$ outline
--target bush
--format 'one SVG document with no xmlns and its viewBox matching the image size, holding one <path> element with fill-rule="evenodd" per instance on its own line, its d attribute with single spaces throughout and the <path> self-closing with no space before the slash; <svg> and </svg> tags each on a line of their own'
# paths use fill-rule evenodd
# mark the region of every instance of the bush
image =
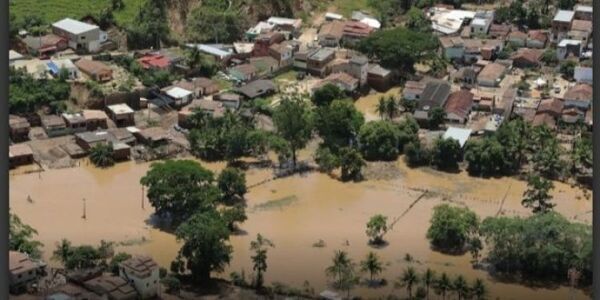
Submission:
<svg viewBox="0 0 600 300">
<path fill-rule="evenodd" d="M 427 232 L 427 237 L 433 247 L 444 252 L 455 253 L 460 253 L 465 251 L 465 247 L 470 239 L 478 230 L 479 220 L 476 214 L 467 208 L 454 207 L 447 204 L 435 206 L 433 215 L 430 222 L 430 226 Z"/>
<path fill-rule="evenodd" d="M 161 283 L 166 286 L 166 292 L 170 294 L 178 294 L 181 288 L 181 283 L 179 279 L 173 275 L 167 275 L 166 277 L 161 280 Z"/>
<path fill-rule="evenodd" d="M 388 161 L 395 160 L 399 154 L 399 139 L 400 131 L 395 125 L 388 121 L 375 121 L 364 124 L 359 131 L 359 148 L 365 159 L 370 160 L 384 160 Z"/>
<path fill-rule="evenodd" d="M 111 166 L 115 164 L 114 157 L 113 158 L 114 152 L 113 147 L 111 143 L 106 144 L 100 143 L 91 148 L 90 153 L 90 160 L 94 165 L 98 167 L 105 168 Z"/>
</svg>

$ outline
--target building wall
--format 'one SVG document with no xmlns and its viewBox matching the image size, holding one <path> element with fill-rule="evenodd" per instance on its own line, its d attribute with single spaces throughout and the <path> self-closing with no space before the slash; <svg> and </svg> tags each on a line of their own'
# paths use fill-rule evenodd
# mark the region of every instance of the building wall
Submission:
<svg viewBox="0 0 600 300">
<path fill-rule="evenodd" d="M 134 284 L 136 290 L 139 292 L 142 299 L 149 299 L 154 297 L 158 294 L 159 284 L 159 269 L 155 268 L 151 274 L 151 275 L 146 278 L 140 278 L 132 274 L 128 274 L 125 269 L 121 268 L 120 273 L 120 277 L 124 278 Z"/>
</svg>

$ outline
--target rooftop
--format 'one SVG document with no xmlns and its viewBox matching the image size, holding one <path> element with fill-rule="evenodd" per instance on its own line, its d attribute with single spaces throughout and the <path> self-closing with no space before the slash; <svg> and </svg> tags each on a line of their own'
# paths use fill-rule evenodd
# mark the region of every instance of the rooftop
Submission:
<svg viewBox="0 0 600 300">
<path fill-rule="evenodd" d="M 82 111 L 83 117 L 87 120 L 104 120 L 108 119 L 108 117 L 104 111 L 100 110 L 84 110 Z"/>
<path fill-rule="evenodd" d="M 134 275 L 140 278 L 146 278 L 151 276 L 152 272 L 158 269 L 158 265 L 151 257 L 147 256 L 136 256 L 122 262 L 119 266 L 127 272 L 128 276 Z"/>
<path fill-rule="evenodd" d="M 9 270 L 11 274 L 21 274 L 38 268 L 44 265 L 34 261 L 27 255 L 27 254 L 15 251 L 9 251 Z"/>
<path fill-rule="evenodd" d="M 567 45 L 580 45 L 581 43 L 581 41 L 579 40 L 568 39 L 564 39 L 559 42 L 558 47 L 567 47 Z"/>
<path fill-rule="evenodd" d="M 300 19 L 295 19 L 279 17 L 270 17 L 267 21 L 267 23 L 277 25 L 289 25 L 293 26 L 297 28 L 301 26 L 302 24 L 302 20 Z"/>
<path fill-rule="evenodd" d="M 53 23 L 53 26 L 60 29 L 76 35 L 100 28 L 98 26 L 79 21 L 70 18 L 66 18 L 62 20 L 55 23 Z"/>
<path fill-rule="evenodd" d="M 114 105 L 109 105 L 107 108 L 115 114 L 132 114 L 135 112 L 126 104 L 116 104 Z"/>
<path fill-rule="evenodd" d="M 487 65 L 479 72 L 478 79 L 489 80 L 496 80 L 500 78 L 503 74 L 506 69 L 504 65 L 496 63 L 492 63 Z"/>
<path fill-rule="evenodd" d="M 272 81 L 268 80 L 255 80 L 241 87 L 237 88 L 237 92 L 238 92 L 249 98 L 254 98 L 275 90 L 276 90 L 276 85 Z"/>
<path fill-rule="evenodd" d="M 574 16 L 574 11 L 566 10 L 558 10 L 553 20 L 553 21 L 562 22 L 570 22 L 573 20 Z"/>
<path fill-rule="evenodd" d="M 9 156 L 10 158 L 15 157 L 33 155 L 33 152 L 31 148 L 28 144 L 20 143 L 18 144 L 14 144 L 9 147 Z"/>
<path fill-rule="evenodd" d="M 187 97 L 193 94 L 192 93 L 192 92 L 186 89 L 184 89 L 176 86 L 167 90 L 166 93 L 169 96 L 175 99 L 179 99 Z"/>
<path fill-rule="evenodd" d="M 329 57 L 335 54 L 334 50 L 332 48 L 328 48 L 324 47 L 326 48 L 321 48 L 311 55 L 310 54 L 310 59 L 318 61 L 323 61 Z"/>
<path fill-rule="evenodd" d="M 472 132 L 472 130 L 471 129 L 467 129 L 454 127 L 449 127 L 446 131 L 443 136 L 443 139 L 447 139 L 450 138 L 454 139 L 458 141 L 460 146 L 463 147 L 470 136 Z"/>
<path fill-rule="evenodd" d="M 584 20 L 575 20 L 572 22 L 571 29 L 572 30 L 579 31 L 592 32 L 592 29 L 593 25 L 592 21 Z"/>
<path fill-rule="evenodd" d="M 577 6 L 576 4 L 574 10 L 578 12 L 594 13 L 593 12 L 593 7 L 591 6 L 578 4 Z"/>
</svg>

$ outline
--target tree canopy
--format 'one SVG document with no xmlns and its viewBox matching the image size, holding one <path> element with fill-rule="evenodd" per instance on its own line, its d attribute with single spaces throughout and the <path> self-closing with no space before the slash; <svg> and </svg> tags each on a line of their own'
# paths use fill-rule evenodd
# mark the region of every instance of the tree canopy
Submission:
<svg viewBox="0 0 600 300">
<path fill-rule="evenodd" d="M 297 158 L 297 151 L 305 147 L 312 135 L 313 124 L 312 119 L 311 112 L 308 107 L 304 98 L 302 95 L 297 94 L 284 98 L 276 109 L 273 117 L 273 121 L 278 135 L 287 145 L 291 153 L 293 166 L 295 169 Z"/>
<path fill-rule="evenodd" d="M 433 215 L 430 222 L 430 226 L 427 232 L 427 238 L 435 248 L 445 252 L 460 252 L 464 251 L 468 241 L 477 231 L 479 224 L 479 220 L 476 214 L 467 208 L 456 207 L 445 204 L 434 207 Z"/>
</svg>

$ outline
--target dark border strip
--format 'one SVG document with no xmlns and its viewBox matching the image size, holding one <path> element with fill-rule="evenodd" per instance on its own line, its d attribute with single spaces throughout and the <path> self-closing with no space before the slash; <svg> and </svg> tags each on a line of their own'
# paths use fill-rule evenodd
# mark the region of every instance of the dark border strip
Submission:
<svg viewBox="0 0 600 300">
<path fill-rule="evenodd" d="M 0 53 L 0 90 L 0 131 L 3 135 L 0 138 L 0 212 L 0 235 L 3 237 L 0 248 L 0 268 L 3 272 L 0 272 L 0 297 L 4 299 L 8 299 L 8 276 L 9 272 L 8 259 L 8 231 L 9 223 L 8 219 L 9 205 L 8 158 L 8 95 L 8 67 L 9 29 L 8 31 L 9 19 L 8 6 L 9 1 L 1 1 L 0 8 Z"/>
<path fill-rule="evenodd" d="M 593 53 L 593 78 L 597 79 L 593 83 L 593 172 L 593 186 L 593 234 L 594 238 L 593 245 L 594 254 L 593 265 L 593 298 L 600 299 L 600 280 L 597 279 L 600 274 L 600 189 L 598 189 L 600 186 L 600 102 L 597 101 L 600 97 L 600 84 L 595 84 L 600 78 L 600 57 L 598 54 L 598 48 Z M 600 14 L 600 1 L 593 0 L 593 32 L 600 33 L 600 21 L 597 16 Z"/>
</svg>

